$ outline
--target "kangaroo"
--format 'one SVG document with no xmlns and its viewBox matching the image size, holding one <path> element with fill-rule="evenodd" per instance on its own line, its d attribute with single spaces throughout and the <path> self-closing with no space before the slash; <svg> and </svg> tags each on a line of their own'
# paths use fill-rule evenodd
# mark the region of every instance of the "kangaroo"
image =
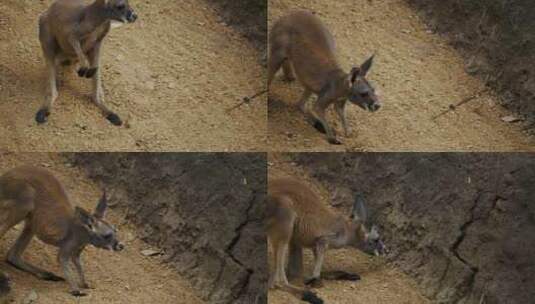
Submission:
<svg viewBox="0 0 535 304">
<path fill-rule="evenodd" d="M 345 114 L 345 107 L 347 100 L 367 111 L 374 112 L 381 108 L 381 103 L 375 92 L 374 87 L 367 81 L 366 76 L 372 65 L 374 56 L 369 57 L 362 65 L 352 68 L 348 74 L 340 67 L 335 55 L 335 44 L 333 36 L 319 18 L 307 11 L 295 11 L 279 19 L 273 26 L 270 32 L 269 39 L 268 78 L 268 90 L 277 71 L 282 67 L 286 80 L 291 81 L 297 79 L 305 89 L 298 103 L 300 109 L 319 131 L 325 132 L 329 143 L 334 144 L 341 144 L 325 117 L 325 111 L 332 103 L 344 129 L 345 137 L 350 133 Z M 312 93 L 317 94 L 317 100 L 312 108 L 308 112 L 306 105 L 308 100 Z"/>
<path fill-rule="evenodd" d="M 110 122 L 118 127 L 122 124 L 122 120 L 104 104 L 99 65 L 100 61 L 100 52 L 103 40 L 110 30 L 112 22 L 131 23 L 137 19 L 137 15 L 133 11 L 127 0 L 97 0 L 87 6 L 83 0 L 57 0 L 39 17 L 39 38 L 48 70 L 48 82 L 50 91 L 43 104 L 36 114 L 35 119 L 39 124 L 46 123 L 53 104 L 58 96 L 56 78 L 59 65 L 69 65 L 74 62 L 78 61 L 79 67 L 77 72 L 80 77 L 92 78 L 93 89 L 92 100 Z"/>
<path fill-rule="evenodd" d="M 311 278 L 304 281 L 306 285 L 317 287 L 322 285 L 321 278 L 339 280 L 360 280 L 360 275 L 339 271 L 321 274 L 325 254 L 328 249 L 350 247 L 356 248 L 368 254 L 379 255 L 386 254 L 386 248 L 381 239 L 377 227 L 368 228 L 365 223 L 367 213 L 362 194 L 357 194 L 350 217 L 346 217 L 331 210 L 322 201 L 320 197 L 303 183 L 293 178 L 269 180 L 266 212 L 268 237 L 273 249 L 275 270 L 270 277 L 269 288 L 281 288 L 310 303 L 324 303 L 321 299 L 309 291 L 290 284 L 287 280 L 303 276 L 303 248 L 310 248 L 314 254 L 315 262 Z M 285 271 L 287 253 L 288 255 L 288 277 Z"/>
<path fill-rule="evenodd" d="M 70 286 L 70 293 L 77 297 L 87 295 L 79 289 L 89 289 L 82 268 L 80 255 L 85 247 L 90 244 L 98 248 L 116 251 L 120 251 L 125 247 L 117 240 L 115 227 L 105 221 L 104 217 L 107 206 L 107 199 L 105 191 L 92 214 L 79 207 L 74 207 L 60 181 L 53 176 L 51 172 L 41 168 L 29 166 L 23 166 L 12 169 L 0 177 L 0 238 L 11 228 L 24 220 L 24 226 L 23 231 L 7 254 L 7 262 L 11 265 L 20 270 L 28 272 L 43 280 L 58 281 L 63 281 L 63 278 L 25 262 L 21 257 L 34 235 L 45 243 L 59 248 L 58 259 L 66 279 Z M 70 265 L 71 261 L 75 268 L 79 281 L 75 279 Z"/>
</svg>

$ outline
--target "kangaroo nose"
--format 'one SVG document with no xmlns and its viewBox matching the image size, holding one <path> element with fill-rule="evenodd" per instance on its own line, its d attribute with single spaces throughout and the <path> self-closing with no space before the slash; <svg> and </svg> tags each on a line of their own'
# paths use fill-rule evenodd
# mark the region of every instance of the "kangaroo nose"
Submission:
<svg viewBox="0 0 535 304">
<path fill-rule="evenodd" d="M 136 21 L 138 17 L 137 14 L 136 14 L 131 11 L 129 11 L 127 15 L 127 21 L 130 23 L 132 23 Z"/>
<path fill-rule="evenodd" d="M 374 112 L 380 109 L 381 107 L 381 105 L 379 104 L 372 104 L 370 107 L 371 111 Z"/>
<path fill-rule="evenodd" d="M 114 244 L 113 249 L 115 251 L 122 251 L 124 249 L 124 245 L 122 243 L 116 242 L 118 243 Z"/>
</svg>

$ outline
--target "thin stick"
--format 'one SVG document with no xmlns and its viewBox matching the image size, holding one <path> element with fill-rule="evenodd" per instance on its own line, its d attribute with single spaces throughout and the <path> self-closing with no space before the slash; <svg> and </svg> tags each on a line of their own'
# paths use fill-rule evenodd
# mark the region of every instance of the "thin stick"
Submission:
<svg viewBox="0 0 535 304">
<path fill-rule="evenodd" d="M 257 97 L 262 95 L 268 92 L 267 88 L 266 90 L 265 90 L 258 92 L 251 96 L 248 96 L 244 97 L 242 101 L 238 104 L 226 110 L 227 113 L 229 113 L 235 109 L 238 108 L 244 104 L 249 103 L 254 99 Z"/>
<path fill-rule="evenodd" d="M 461 101 L 454 105 L 453 104 L 449 105 L 448 109 L 443 111 L 437 115 L 432 118 L 432 120 L 435 120 L 441 116 L 442 116 L 452 111 L 456 110 L 456 108 L 472 100 L 477 98 L 482 94 L 488 91 L 490 89 L 486 88 L 482 90 L 461 100 Z"/>
</svg>

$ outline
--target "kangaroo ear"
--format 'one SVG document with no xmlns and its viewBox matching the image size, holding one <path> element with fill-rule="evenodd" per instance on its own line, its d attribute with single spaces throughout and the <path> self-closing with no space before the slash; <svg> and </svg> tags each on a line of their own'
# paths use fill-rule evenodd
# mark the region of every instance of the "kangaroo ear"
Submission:
<svg viewBox="0 0 535 304">
<path fill-rule="evenodd" d="M 350 72 L 349 76 L 349 80 L 352 85 L 356 80 L 357 77 L 360 73 L 361 68 L 359 67 L 353 67 Z"/>
<path fill-rule="evenodd" d="M 351 214 L 351 218 L 355 221 L 358 221 L 363 223 L 366 222 L 367 216 L 367 211 L 364 200 L 364 197 L 362 193 L 357 193 L 355 197 L 355 201 L 353 205 L 353 209 Z"/>
<path fill-rule="evenodd" d="M 106 191 L 104 189 L 102 196 L 99 201 L 99 202 L 96 207 L 94 212 L 94 216 L 99 219 L 100 219 L 104 218 L 106 210 L 108 206 Z"/>
<path fill-rule="evenodd" d="M 76 216 L 81 222 L 83 224 L 91 229 L 94 224 L 94 220 L 92 215 L 90 213 L 83 209 L 79 207 L 75 207 L 75 214 Z"/>
<path fill-rule="evenodd" d="M 371 55 L 360 67 L 360 74 L 361 76 L 365 76 L 367 74 L 373 63 L 373 61 L 375 54 Z"/>
</svg>

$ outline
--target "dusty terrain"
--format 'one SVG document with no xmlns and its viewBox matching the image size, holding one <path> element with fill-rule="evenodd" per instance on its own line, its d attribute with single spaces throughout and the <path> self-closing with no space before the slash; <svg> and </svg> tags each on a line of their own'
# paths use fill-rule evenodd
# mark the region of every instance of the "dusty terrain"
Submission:
<svg viewBox="0 0 535 304">
<path fill-rule="evenodd" d="M 336 251 L 328 251 L 323 269 L 327 271 L 338 270 L 343 270 L 360 274 L 362 279 L 356 282 L 346 281 L 324 281 L 324 287 L 313 290 L 327 303 L 355 304 L 366 303 L 388 304 L 392 303 L 417 304 L 424 304 L 431 303 L 418 292 L 414 281 L 381 258 L 372 258 L 356 250 L 345 249 Z M 300 176 L 327 201 L 330 196 L 326 190 L 304 170 L 296 165 L 284 155 L 276 154 L 271 154 L 269 160 L 269 177 L 292 176 Z M 304 303 L 288 293 L 277 290 L 269 290 L 269 304 L 298 303 Z M 306 251 L 305 260 L 305 271 L 311 271 L 312 265 L 312 255 Z M 270 264 L 272 258 L 270 254 Z"/>
<path fill-rule="evenodd" d="M 316 13 L 330 29 L 336 38 L 339 58 L 342 66 L 349 71 L 352 65 L 360 64 L 371 54 L 376 52 L 376 60 L 368 77 L 381 93 L 383 100 L 383 108 L 375 113 L 364 112 L 354 105 L 346 109 L 352 131 L 349 137 L 344 137 L 339 123 L 334 124 L 344 145 L 340 146 L 329 145 L 323 135 L 306 123 L 296 104 L 302 92 L 300 84 L 283 82 L 280 76 L 273 83 L 268 109 L 269 142 L 272 150 L 281 151 L 506 151 L 533 150 L 534 140 L 522 131 L 523 123 L 505 123 L 501 119 L 512 114 L 499 106 L 498 97 L 490 91 L 482 94 L 454 110 L 433 120 L 436 115 L 467 98 L 485 90 L 482 81 L 465 73 L 462 58 L 444 39 L 433 33 L 417 15 L 404 1 L 388 0 L 360 1 L 355 6 L 355 1 L 297 0 L 269 0 L 268 23 L 272 23 L 286 12 L 293 9 L 307 9 Z M 334 115 L 330 115 L 329 121 L 336 121 Z"/>
<path fill-rule="evenodd" d="M 74 156 L 77 166 L 83 167 L 92 179 L 104 182 L 116 191 L 117 210 L 122 210 L 126 219 L 136 227 L 141 239 L 162 249 L 166 260 L 179 273 L 191 283 L 198 295 L 211 304 L 265 304 L 267 297 L 267 254 L 263 215 L 267 180 L 266 155 L 250 153 L 80 153 Z"/>
<path fill-rule="evenodd" d="M 34 290 L 38 296 L 37 301 L 27 303 L 51 304 L 56 303 L 151 303 L 157 299 L 157 303 L 204 303 L 193 293 L 188 281 L 176 274 L 175 270 L 163 263 L 159 257 L 145 257 L 139 251 L 152 248 L 137 238 L 134 228 L 125 223 L 124 216 L 111 209 L 107 216 L 110 222 L 118 225 L 120 239 L 126 244 L 125 250 L 119 253 L 110 252 L 88 247 L 82 256 L 84 268 L 89 283 L 94 289 L 89 290 L 89 296 L 77 299 L 68 294 L 68 284 L 64 282 L 44 282 L 30 275 L 14 269 L 4 262 L 0 262 L 0 269 L 11 277 L 13 290 L 6 303 L 21 303 Z M 1 173 L 13 167 L 23 164 L 32 164 L 46 167 L 55 172 L 57 177 L 63 182 L 72 200 L 78 205 L 90 210 L 95 206 L 101 193 L 100 187 L 89 179 L 78 169 L 57 154 L 11 154 L 1 153 L 0 158 Z M 24 257 L 36 265 L 61 274 L 56 258 L 56 250 L 34 238 Z M 17 226 L 0 241 L 0 255 L 4 257 L 10 245 L 22 230 L 21 226 Z M 114 203 L 112 197 L 110 203 Z"/>
<path fill-rule="evenodd" d="M 90 81 L 81 79 L 74 73 L 67 69 L 64 83 L 59 90 L 59 96 L 48 123 L 38 126 L 33 117 L 43 101 L 46 84 L 45 68 L 37 36 L 37 18 L 52 1 L 6 0 L 0 2 L 0 130 L 0 148 L 11 151 L 246 151 L 264 149 L 266 138 L 266 106 L 265 99 L 241 107 L 228 114 L 226 110 L 241 101 L 243 97 L 264 88 L 265 78 L 258 53 L 248 41 L 224 23 L 211 5 L 204 1 L 188 0 L 178 2 L 169 0 L 145 1 L 130 1 L 140 18 L 136 23 L 113 30 L 104 42 L 101 68 L 107 104 L 127 122 L 119 128 L 110 124 L 89 100 Z"/>
<path fill-rule="evenodd" d="M 416 283 L 419 291 L 435 303 L 454 304 L 478 304 L 531 303 L 535 296 L 533 270 L 535 266 L 535 205 L 531 202 L 535 201 L 535 156 L 529 153 L 301 153 L 292 155 L 289 164 L 296 167 L 298 176 L 308 176 L 325 190 L 321 192 L 335 208 L 343 212 L 349 212 L 356 192 L 362 192 L 366 198 L 371 222 L 377 224 L 386 244 L 391 248 L 386 260 L 397 269 L 410 276 Z"/>
</svg>

